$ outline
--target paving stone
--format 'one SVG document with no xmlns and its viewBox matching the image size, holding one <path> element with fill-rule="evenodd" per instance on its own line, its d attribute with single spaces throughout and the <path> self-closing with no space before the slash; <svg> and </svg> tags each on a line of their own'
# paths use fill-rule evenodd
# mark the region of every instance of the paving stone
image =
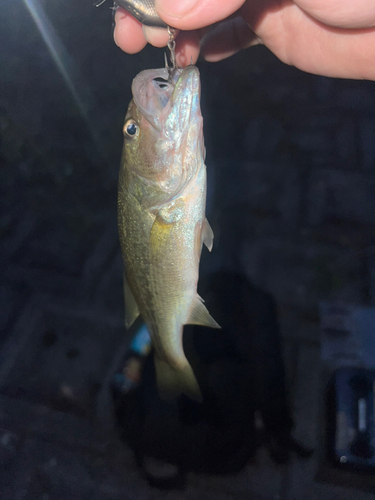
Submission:
<svg viewBox="0 0 375 500">
<path fill-rule="evenodd" d="M 361 302 L 363 295 L 363 284 L 361 272 L 361 262 L 352 258 L 351 252 L 332 245 L 315 244 L 306 242 L 302 243 L 275 238 L 255 241 L 250 239 L 243 244 L 241 262 L 250 280 L 258 286 L 274 295 L 280 305 L 286 305 L 290 307 L 299 307 L 306 310 L 315 310 L 320 300 L 326 297 L 330 297 L 334 300 L 343 300 L 357 303 Z"/>
<path fill-rule="evenodd" d="M 367 117 L 361 117 L 359 124 L 359 132 L 361 155 L 361 166 L 365 169 L 373 169 L 375 162 L 375 121 L 374 117 Z"/>
<path fill-rule="evenodd" d="M 249 481 L 249 475 L 247 471 L 232 477 L 212 477 L 189 475 L 186 491 L 180 492 L 163 492 L 150 488 L 129 458 L 117 449 L 100 453 L 93 448 L 73 445 L 73 439 L 63 439 L 67 430 L 64 425 L 58 437 L 52 433 L 35 434 L 35 429 L 28 431 L 27 437 L 18 454 L 17 463 L 13 461 L 8 467 L 8 471 L 17 482 L 17 487 L 10 481 L 7 498 L 12 498 L 12 494 L 20 493 L 26 498 L 40 498 L 41 494 L 49 498 L 81 498 L 117 500 L 126 496 L 129 500 L 142 498 L 149 499 L 195 499 L 202 500 L 216 498 L 220 500 L 238 499 L 267 500 L 274 497 L 265 497 L 255 493 L 253 481 Z M 48 420 L 41 420 L 40 426 L 49 426 Z M 86 421 L 86 426 L 91 427 L 90 423 Z M 2 403 L 7 402 L 2 398 Z M 83 427 L 83 423 L 77 427 Z M 48 413 L 59 413 L 48 411 Z"/>
<path fill-rule="evenodd" d="M 87 492 L 92 492 L 92 498 L 99 500 L 105 499 L 112 500 L 123 498 L 124 492 L 129 500 L 141 498 L 159 499 L 163 498 L 178 499 L 212 499 L 227 500 L 231 499 L 272 500 L 279 497 L 273 495 L 281 470 L 273 465 L 265 452 L 261 452 L 256 465 L 250 466 L 238 475 L 221 477 L 189 474 L 187 488 L 184 492 L 162 492 L 150 488 L 136 468 L 133 459 L 125 447 L 113 448 L 96 444 L 101 442 L 95 434 L 92 424 L 88 421 L 43 407 L 3 397 L 0 400 L 0 407 L 6 410 L 7 415 L 0 414 L 0 426 L 9 422 L 19 429 L 18 418 L 22 424 L 21 435 L 28 436 L 17 458 L 18 468 L 12 461 L 10 473 L 16 476 L 19 488 L 30 499 L 36 494 L 49 494 L 51 498 L 65 498 L 58 495 L 74 495 L 68 498 L 86 498 Z M 272 477 L 271 486 L 269 479 L 263 484 L 265 477 Z M 15 422 L 11 422 L 11 414 L 16 416 Z M 24 425 L 27 420 L 32 421 L 32 425 Z M 70 471 L 70 467 L 74 467 L 74 475 Z M 95 482 L 95 493 L 91 490 Z M 260 494 L 260 490 L 266 494 Z M 13 435 L 11 430 L 8 434 Z"/>
<path fill-rule="evenodd" d="M 82 272 L 82 276 L 85 287 L 85 291 L 88 297 L 91 298 L 95 295 L 98 283 L 107 264 L 110 259 L 119 252 L 119 244 L 116 213 L 108 215 L 108 224 L 106 229 L 94 246 L 89 256 L 85 261 Z"/>
<path fill-rule="evenodd" d="M 373 493 L 368 493 L 352 488 L 343 487 L 317 482 L 315 478 L 317 472 L 318 466 L 315 460 L 313 460 L 309 463 L 301 462 L 296 462 L 292 468 L 292 482 L 291 489 L 287 497 L 288 500 L 319 500 L 323 499 L 336 500 L 374 500 L 375 496 Z"/>
<path fill-rule="evenodd" d="M 69 298 L 73 303 L 81 300 L 84 293 L 84 285 L 81 279 L 77 277 L 68 275 L 51 270 L 41 269 L 36 269 L 15 264 L 7 266 L 3 273 L 3 279 L 9 284 L 30 294 L 46 294 L 61 298 Z"/>
<path fill-rule="evenodd" d="M 265 449 L 261 448 L 258 452 L 253 464 L 249 465 L 240 473 L 232 476 L 213 476 L 209 477 L 193 475 L 195 486 L 210 492 L 211 496 L 207 498 L 215 498 L 215 495 L 222 493 L 228 495 L 228 498 L 236 498 L 265 499 L 273 500 L 279 498 L 283 483 L 283 477 L 286 472 L 285 467 L 276 465 L 273 463 Z"/>
<path fill-rule="evenodd" d="M 300 344 L 296 377 L 296 388 L 293 403 L 296 426 L 294 432 L 295 437 L 307 446 L 313 448 L 316 446 L 318 430 L 318 425 L 319 411 L 321 408 L 321 402 L 324 398 L 321 386 L 321 381 L 322 371 L 320 357 L 320 345 L 307 343 Z"/>
<path fill-rule="evenodd" d="M 254 467 L 250 466 L 247 468 L 248 476 L 248 490 L 253 493 L 268 499 L 276 500 L 282 497 L 283 493 L 286 470 L 286 466 L 279 466 L 274 464 L 265 450 L 261 449 L 257 455 L 257 463 Z"/>
<path fill-rule="evenodd" d="M 19 435 L 4 428 L 0 428 L 0 481 L 1 497 L 7 490 L 8 492 L 12 489 L 13 475 L 13 470 L 14 464 L 17 459 L 19 452 L 20 439 Z"/>
<path fill-rule="evenodd" d="M 9 443 L 13 443 L 21 440 L 26 436 L 33 436 L 37 439 L 47 442 L 56 443 L 54 445 L 76 450 L 78 454 L 90 449 L 93 453 L 102 454 L 107 449 L 108 443 L 108 437 L 100 425 L 96 425 L 92 420 L 85 419 L 68 413 L 54 410 L 45 405 L 35 404 L 28 401 L 4 396 L 0 396 L 0 427 L 4 433 L 10 435 Z"/>
<path fill-rule="evenodd" d="M 299 131 L 294 134 L 291 139 L 292 143 L 293 143 L 302 150 L 303 150 L 309 153 L 313 152 L 328 153 L 332 153 L 333 148 L 332 139 L 327 133 L 326 130 L 321 130 L 317 131 Z"/>
<path fill-rule="evenodd" d="M 335 137 L 337 153 L 340 163 L 340 167 L 342 168 L 346 166 L 350 168 L 355 168 L 358 166 L 359 158 L 358 159 L 359 151 L 359 146 L 357 138 L 357 121 L 353 117 L 349 117 L 341 121 L 338 125 L 335 133 Z"/>
<path fill-rule="evenodd" d="M 244 219 L 250 211 L 256 211 L 273 216 L 277 215 L 284 224 L 295 224 L 298 219 L 300 196 L 300 182 L 299 173 L 293 165 L 262 162 L 221 162 L 218 168 L 223 172 L 222 185 L 218 184 L 217 189 L 220 194 L 220 208 L 226 210 L 232 206 L 244 204 L 249 212 L 243 212 Z M 227 172 L 231 172 L 228 180 Z"/>
<path fill-rule="evenodd" d="M 23 308 L 28 297 L 27 293 L 23 292 L 13 283 L 13 286 L 3 285 L 0 284 L 0 312 L 1 310 L 0 319 L 0 351 L 2 346 L 6 340 L 10 329 L 13 323 L 15 322 L 19 312 Z"/>
<path fill-rule="evenodd" d="M 117 248 L 117 252 L 111 261 L 107 265 L 103 267 L 103 271 L 99 282 L 95 288 L 95 296 L 93 300 L 93 303 L 95 307 L 103 308 L 111 314 L 124 320 L 124 302 L 123 279 L 123 266 L 121 254 L 119 248 Z"/>
<path fill-rule="evenodd" d="M 19 462 L 14 471 L 14 478 L 15 498 L 24 498 L 28 500 L 40 499 L 44 498 L 49 499 L 64 500 L 68 498 L 80 500 L 91 500 L 100 480 L 101 470 L 90 456 L 79 455 L 33 438 L 27 438 L 19 458 Z"/>
<path fill-rule="evenodd" d="M 119 345 L 123 343 L 124 327 L 111 325 L 105 318 L 100 316 L 88 317 L 79 312 L 75 314 L 50 308 L 41 311 L 30 325 L 22 346 L 17 352 L 7 372 L 3 374 L 1 389 L 4 394 L 17 395 L 70 411 L 81 413 L 92 412 L 95 407 L 95 399 L 105 376 Z"/>
<path fill-rule="evenodd" d="M 1 346 L 0 355 L 0 387 L 4 382 L 10 371 L 13 367 L 21 351 L 27 343 L 30 335 L 39 317 L 41 306 L 44 300 L 44 296 L 40 295 L 36 295 L 31 297 L 23 309 L 19 311 L 17 320 L 15 324 L 3 345 Z"/>
<path fill-rule="evenodd" d="M 300 123 L 291 123 L 290 127 L 293 133 L 303 131 L 316 132 L 320 132 L 324 129 L 330 138 L 339 125 L 347 115 L 328 103 L 326 101 L 315 105 L 308 113 L 302 114 Z"/>
<path fill-rule="evenodd" d="M 359 259 L 366 255 L 367 250 L 371 253 L 375 239 L 375 226 L 370 224 L 364 224 L 352 221 L 334 220 L 330 220 L 329 222 L 316 226 L 304 227 L 301 233 L 303 237 L 313 241 L 322 243 L 329 244 L 348 249 L 352 252 L 352 259 Z"/>
<path fill-rule="evenodd" d="M 280 306 L 278 309 L 280 327 L 282 336 L 284 340 L 289 340 L 294 339 L 299 342 L 304 341 L 308 341 L 312 343 L 319 343 L 320 339 L 320 327 L 317 316 L 313 317 L 311 315 L 303 314 L 303 311 L 295 308 L 291 308 Z"/>
<path fill-rule="evenodd" d="M 261 115 L 250 121 L 244 133 L 245 148 L 250 159 L 255 159 L 269 160 L 273 158 L 281 141 L 285 134 L 285 130 L 281 122 L 275 118 L 267 115 Z"/>
<path fill-rule="evenodd" d="M 34 232 L 26 242 L 21 254 L 16 261 L 24 267 L 49 270 L 73 276 L 79 276 L 82 270 L 86 258 L 92 250 L 95 243 L 98 228 L 92 227 L 88 230 L 80 230 L 68 227 L 67 222 L 62 218 L 54 218 L 51 220 L 38 224 Z"/>
<path fill-rule="evenodd" d="M 6 264 L 11 257 L 19 250 L 35 229 L 37 222 L 37 220 L 34 214 L 23 211 L 22 212 L 18 209 L 15 213 L 9 214 L 10 216 L 8 227 L 2 232 L 1 237 L 0 256 L 2 265 Z"/>
<path fill-rule="evenodd" d="M 297 340 L 293 339 L 287 339 L 283 338 L 282 345 L 282 350 L 285 370 L 286 390 L 287 388 L 288 400 L 290 404 L 292 401 L 292 396 L 296 389 L 297 378 L 296 378 L 298 359 L 300 344 Z"/>
<path fill-rule="evenodd" d="M 354 470 L 342 469 L 335 467 L 326 460 L 322 460 L 318 468 L 316 476 L 316 480 L 324 485 L 340 487 L 341 489 L 345 488 L 347 490 L 345 494 L 350 493 L 351 497 L 360 500 L 374 500 L 375 496 L 375 479 L 373 474 L 364 473 L 364 474 L 359 473 Z"/>
<path fill-rule="evenodd" d="M 375 306 L 375 248 L 369 247 L 366 253 L 367 253 L 368 276 L 369 298 L 370 305 Z"/>
<path fill-rule="evenodd" d="M 325 102 L 330 101 L 332 96 L 334 95 L 335 89 L 335 79 L 329 78 L 322 76 L 318 76 L 315 80 L 314 84 L 316 96 L 318 100 Z"/>
<path fill-rule="evenodd" d="M 369 110 L 374 109 L 375 105 L 374 88 L 374 82 L 363 82 L 359 85 L 342 85 L 341 88 L 336 90 L 335 100 L 341 107 L 360 112 L 369 113 Z"/>
<path fill-rule="evenodd" d="M 375 188 L 375 177 L 359 173 L 347 172 L 330 169 L 321 169 L 311 173 L 308 201 L 308 222 L 311 224 L 321 224 L 330 219 L 339 219 L 355 221 L 365 224 L 375 224 L 375 212 L 374 208 Z"/>
<path fill-rule="evenodd" d="M 293 397 L 293 415 L 295 422 L 294 437 L 306 446 L 310 447 L 315 450 L 315 454 L 320 452 L 316 448 L 318 440 L 318 423 L 320 404 L 320 399 L 324 397 L 321 391 L 321 374 L 320 347 L 316 345 L 312 345 L 308 343 L 300 344 L 298 355 L 298 361 L 296 373 L 295 391 Z M 312 475 L 306 474 L 311 468 L 312 458 L 304 462 L 297 461 L 291 464 L 289 471 L 289 478 L 286 498 L 290 499 L 303 499 L 304 495 L 308 495 L 311 487 Z"/>
<path fill-rule="evenodd" d="M 247 273 L 253 284 L 262 286 L 263 272 L 262 262 L 264 249 L 261 242 L 268 239 L 271 233 L 276 240 L 281 239 L 290 233 L 289 228 L 281 224 L 277 215 L 272 216 L 253 210 L 250 205 L 238 204 L 225 209 L 219 215 L 218 219 L 213 219 L 209 222 L 213 228 L 215 236 L 213 250 L 209 254 L 204 247 L 201 258 L 200 271 L 201 277 L 204 273 L 213 272 L 222 267 L 236 271 L 246 269 Z"/>
</svg>

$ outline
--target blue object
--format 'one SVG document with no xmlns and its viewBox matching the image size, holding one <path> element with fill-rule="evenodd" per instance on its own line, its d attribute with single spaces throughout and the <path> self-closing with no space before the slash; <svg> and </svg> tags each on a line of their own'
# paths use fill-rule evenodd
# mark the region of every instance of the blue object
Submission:
<svg viewBox="0 0 375 500">
<path fill-rule="evenodd" d="M 144 356 L 148 354 L 151 348 L 151 339 L 149 333 L 145 324 L 144 323 L 137 332 L 133 338 L 130 345 L 130 349 L 139 355 Z"/>
</svg>

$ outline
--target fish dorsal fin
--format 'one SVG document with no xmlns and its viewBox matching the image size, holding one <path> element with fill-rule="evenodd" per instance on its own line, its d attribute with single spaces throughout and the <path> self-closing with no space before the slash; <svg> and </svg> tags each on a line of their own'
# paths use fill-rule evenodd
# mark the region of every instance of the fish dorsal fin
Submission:
<svg viewBox="0 0 375 500">
<path fill-rule="evenodd" d="M 125 272 L 123 276 L 124 288 L 125 310 L 125 326 L 128 330 L 139 315 L 139 311 L 138 306 L 136 302 L 128 284 Z"/>
<path fill-rule="evenodd" d="M 218 324 L 210 315 L 207 309 L 203 303 L 202 298 L 197 294 L 193 302 L 188 320 L 187 320 L 186 324 L 192 324 L 205 326 L 213 328 L 222 328 Z"/>
<path fill-rule="evenodd" d="M 210 252 L 211 252 L 213 245 L 214 234 L 212 229 L 206 217 L 205 219 L 202 226 L 202 240 Z"/>
</svg>

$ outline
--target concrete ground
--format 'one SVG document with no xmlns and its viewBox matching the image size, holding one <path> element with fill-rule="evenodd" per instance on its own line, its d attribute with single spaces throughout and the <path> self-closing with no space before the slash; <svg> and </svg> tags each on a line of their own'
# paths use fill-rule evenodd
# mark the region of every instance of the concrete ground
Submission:
<svg viewBox="0 0 375 500">
<path fill-rule="evenodd" d="M 308 500 L 312 499 L 369 500 L 375 498 L 374 493 L 360 490 L 361 479 L 355 479 L 348 488 L 348 475 L 335 476 L 323 465 L 322 406 L 325 377 L 320 361 L 318 323 L 313 319 L 300 321 L 297 329 L 286 310 L 280 310 L 288 384 L 296 425 L 293 435 L 304 444 L 315 449 L 313 457 L 305 461 L 295 458 L 289 465 L 275 466 L 264 449 L 259 450 L 256 461 L 236 476 L 218 477 L 189 476 L 187 489 L 183 492 L 159 492 L 148 487 L 135 465 L 130 451 L 119 442 L 113 427 L 108 384 L 127 345 L 122 315 L 121 263 L 117 247 L 116 224 L 109 224 L 83 260 L 82 273 L 76 275 L 32 265 L 30 259 L 38 257 L 38 251 L 32 252 L 38 225 L 35 221 L 22 221 L 4 240 L 2 262 L 6 262 L 1 275 L 1 303 L 3 334 L 1 339 L 0 404 L 0 487 L 2 500 L 31 499 L 71 500 L 80 499 L 101 500 L 170 498 L 201 499 Z"/>
</svg>

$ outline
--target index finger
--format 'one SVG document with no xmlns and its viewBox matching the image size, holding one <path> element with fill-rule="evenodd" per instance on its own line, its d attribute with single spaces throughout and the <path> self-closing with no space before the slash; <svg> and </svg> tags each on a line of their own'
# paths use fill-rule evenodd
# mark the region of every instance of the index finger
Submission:
<svg viewBox="0 0 375 500">
<path fill-rule="evenodd" d="M 124 51 L 130 54 L 136 53 L 142 50 L 147 43 L 146 39 L 143 33 L 143 28 L 141 23 L 132 16 L 125 10 L 121 8 L 118 8 L 115 15 L 115 20 L 114 39 L 116 44 Z"/>
</svg>

